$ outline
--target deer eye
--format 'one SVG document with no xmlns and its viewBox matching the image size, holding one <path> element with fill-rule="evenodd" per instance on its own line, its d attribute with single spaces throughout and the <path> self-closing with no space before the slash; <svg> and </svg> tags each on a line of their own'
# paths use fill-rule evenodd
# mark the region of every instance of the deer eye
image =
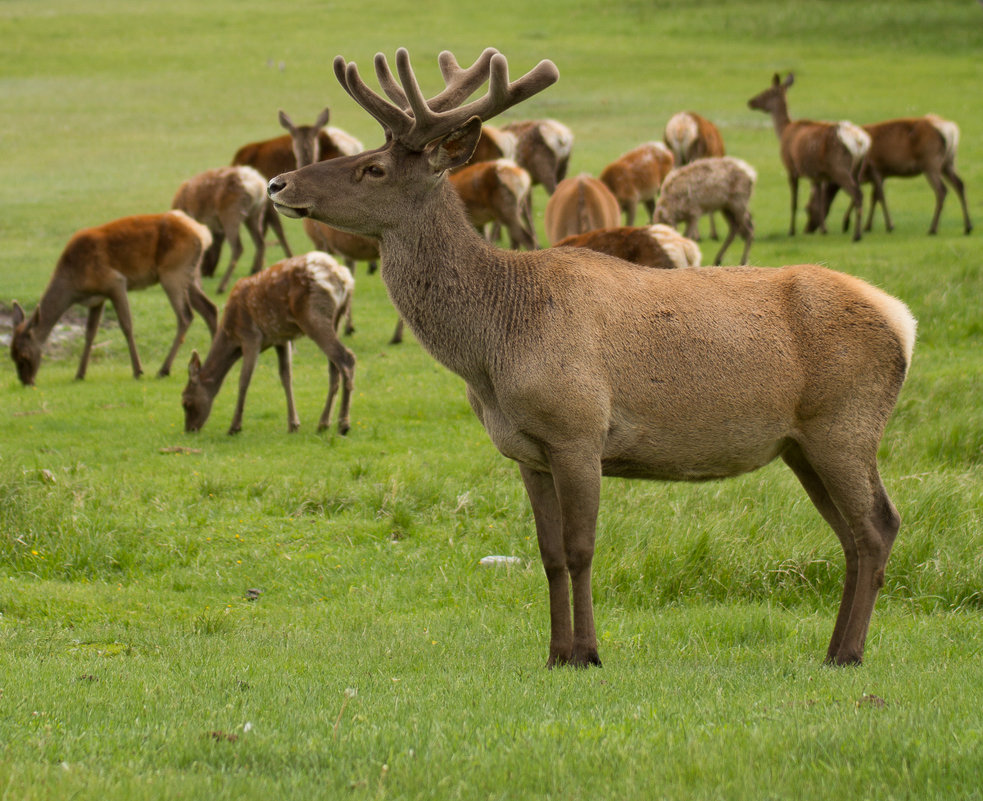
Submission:
<svg viewBox="0 0 983 801">
<path fill-rule="evenodd" d="M 363 168 L 363 175 L 367 175 L 374 178 L 381 178 L 385 176 L 385 170 L 379 164 L 369 164 Z"/>
</svg>

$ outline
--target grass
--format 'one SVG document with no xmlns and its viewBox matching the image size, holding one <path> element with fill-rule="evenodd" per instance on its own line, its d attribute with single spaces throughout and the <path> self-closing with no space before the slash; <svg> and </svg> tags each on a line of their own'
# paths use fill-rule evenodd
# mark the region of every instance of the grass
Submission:
<svg viewBox="0 0 983 801">
<path fill-rule="evenodd" d="M 603 669 L 544 671 L 549 615 L 531 516 L 515 467 L 496 453 L 465 402 L 463 382 L 432 361 L 414 341 L 387 346 L 395 317 L 378 275 L 356 274 L 356 385 L 350 435 L 313 433 L 329 381 L 324 356 L 309 342 L 298 343 L 294 384 L 303 429 L 289 437 L 272 353 L 256 367 L 240 436 L 226 436 L 235 398 L 235 378 L 224 388 L 202 433 L 184 435 L 179 397 L 190 349 L 208 350 L 207 331 L 195 321 L 171 379 L 131 379 L 125 343 L 109 312 L 85 382 L 73 382 L 81 342 L 69 337 L 45 356 L 35 390 L 20 387 L 10 363 L 0 377 L 0 798 L 478 798 L 979 798 L 983 728 L 980 693 L 983 471 L 979 299 L 983 294 L 978 235 L 966 237 L 951 193 L 936 237 L 926 237 L 933 197 L 922 179 L 887 183 L 896 232 L 879 227 L 857 245 L 841 234 L 788 237 L 788 191 L 769 120 L 745 104 L 777 72 L 795 71 L 791 115 L 861 122 L 932 111 L 960 122 L 960 166 L 977 226 L 983 173 L 979 5 L 966 2 L 818 2 L 512 3 L 477 10 L 439 1 L 427 9 L 379 3 L 369 25 L 364 4 L 296 2 L 286 11 L 260 3 L 8 2 L 0 4 L 0 132 L 4 146 L 0 304 L 35 304 L 70 233 L 123 215 L 165 209 L 184 177 L 227 162 L 239 144 L 277 134 L 277 108 L 302 121 L 330 104 L 333 122 L 374 146 L 380 131 L 339 91 L 328 64 L 336 52 L 366 64 L 373 53 L 407 45 L 427 90 L 435 87 L 438 50 L 450 48 L 464 60 L 490 44 L 504 50 L 516 75 L 546 56 L 558 62 L 562 80 L 505 117 L 557 116 L 577 134 L 572 171 L 594 172 L 637 143 L 658 137 L 671 112 L 690 107 L 719 122 L 729 151 L 756 166 L 754 264 L 817 262 L 864 277 L 907 301 L 920 321 L 914 366 L 881 448 L 881 473 L 905 520 L 874 617 L 863 668 L 832 671 L 820 666 L 843 580 L 840 547 L 781 464 L 728 482 L 693 485 L 605 482 L 593 584 Z M 162 292 L 131 295 L 138 345 L 149 377 L 167 351 L 175 323 Z M 493 570 L 477 564 L 485 554 L 516 554 L 519 565 Z M 301 226 L 287 220 L 288 237 L 303 248 Z"/>
</svg>

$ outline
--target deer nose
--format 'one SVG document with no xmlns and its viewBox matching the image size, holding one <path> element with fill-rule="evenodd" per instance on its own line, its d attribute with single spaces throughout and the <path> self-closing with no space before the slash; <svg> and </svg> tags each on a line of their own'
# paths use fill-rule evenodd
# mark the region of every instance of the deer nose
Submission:
<svg viewBox="0 0 983 801">
<path fill-rule="evenodd" d="M 270 197 L 271 197 L 286 187 L 286 182 L 281 175 L 269 180 L 267 192 Z"/>
</svg>

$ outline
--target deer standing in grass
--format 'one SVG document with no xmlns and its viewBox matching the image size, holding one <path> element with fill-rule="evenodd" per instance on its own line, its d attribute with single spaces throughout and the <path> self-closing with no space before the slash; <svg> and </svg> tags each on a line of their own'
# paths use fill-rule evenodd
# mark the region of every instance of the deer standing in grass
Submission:
<svg viewBox="0 0 983 801">
<path fill-rule="evenodd" d="M 16 300 L 13 305 L 13 330 L 11 352 L 21 383 L 33 386 L 40 364 L 42 347 L 57 322 L 72 305 L 81 304 L 89 308 L 83 351 L 75 378 L 83 380 L 106 300 L 112 302 L 127 342 L 134 377 L 139 378 L 143 372 L 133 335 L 132 319 L 127 297 L 129 291 L 141 290 L 159 283 L 164 290 L 177 318 L 177 334 L 158 373 L 160 377 L 169 375 L 171 365 L 193 319 L 192 309 L 202 315 L 213 337 L 216 331 L 217 309 L 201 289 L 199 270 L 203 255 L 212 242 L 207 228 L 178 210 L 162 214 L 136 215 L 78 231 L 71 238 L 60 257 L 49 283 L 35 311 L 28 318 Z"/>
<path fill-rule="evenodd" d="M 834 664 L 860 663 L 871 614 L 900 521 L 877 472 L 877 448 L 909 367 L 916 325 L 905 304 L 854 277 L 812 265 L 779 268 L 695 268 L 649 271 L 594 251 L 571 247 L 519 252 L 494 248 L 475 232 L 445 175 L 470 157 L 483 121 L 542 90 L 559 76 L 548 60 L 511 83 L 505 57 L 489 48 L 466 70 L 446 51 L 438 59 L 447 88 L 425 100 L 404 48 L 396 54 L 397 81 L 381 53 L 374 66 L 388 100 L 367 87 L 354 64 L 335 58 L 335 74 L 350 94 L 386 131 L 386 145 L 358 155 L 313 165 L 271 180 L 268 192 L 282 214 L 319 219 L 381 240 L 381 273 L 394 303 L 425 349 L 466 381 L 469 402 L 497 448 L 517 463 L 532 505 L 550 598 L 550 664 L 599 665 L 591 592 L 591 570 L 602 475 L 696 481 L 743 474 L 780 457 L 789 465 L 841 542 L 847 565 L 844 591 L 826 658 Z M 491 80 L 486 96 L 465 102 L 484 80 Z"/>
<path fill-rule="evenodd" d="M 251 273 L 255 273 L 262 269 L 265 252 L 265 244 L 262 232 L 267 206 L 264 177 L 253 168 L 240 166 L 211 169 L 189 178 L 180 185 L 172 202 L 172 208 L 183 211 L 211 230 L 213 244 L 205 258 L 217 258 L 218 253 L 216 245 L 227 239 L 230 245 L 230 261 L 216 291 L 222 294 L 230 280 L 243 250 L 239 229 L 244 225 L 253 241 L 255 249 Z"/>
<path fill-rule="evenodd" d="M 770 114 L 780 143 L 780 155 L 787 172 L 791 193 L 791 218 L 789 235 L 795 235 L 795 220 L 798 202 L 798 183 L 800 176 L 810 179 L 820 207 L 825 207 L 825 186 L 830 183 L 838 185 L 850 196 L 856 215 L 854 241 L 860 241 L 863 196 L 858 181 L 859 170 L 870 146 L 870 137 L 864 130 L 846 120 L 835 124 L 808 120 L 791 120 L 788 113 L 786 94 L 795 79 L 790 72 L 783 82 L 776 72 L 771 86 L 747 101 L 750 108 Z M 826 231 L 824 222 L 820 229 Z"/>
<path fill-rule="evenodd" d="M 599 178 L 613 193 L 626 217 L 626 224 L 631 227 L 635 225 L 636 207 L 640 202 L 644 205 L 648 214 L 648 222 L 652 224 L 657 196 L 663 181 L 674 167 L 674 156 L 662 142 L 650 142 L 632 149 L 604 168 Z"/>
<path fill-rule="evenodd" d="M 862 126 L 871 139 L 871 145 L 859 174 L 860 183 L 872 183 L 870 206 L 864 230 L 871 231 L 876 206 L 880 202 L 887 232 L 892 232 L 894 228 L 887 205 L 883 187 L 883 179 L 891 177 L 913 177 L 923 173 L 935 193 L 936 203 L 928 234 L 936 234 L 947 190 L 943 178 L 953 186 L 961 203 L 964 225 L 964 233 L 969 234 L 972 230 L 965 194 L 964 183 L 954 168 L 960 134 L 957 123 L 930 114 L 923 117 L 895 119 Z M 826 189 L 825 208 L 818 208 L 819 197 L 814 194 L 809 201 L 809 229 L 820 227 L 827 214 L 837 188 L 835 184 Z M 851 206 L 844 215 L 844 231 L 847 227 Z"/>
<path fill-rule="evenodd" d="M 498 159 L 493 161 L 484 161 L 471 164 L 449 175 L 450 182 L 460 196 L 469 216 L 476 229 L 483 232 L 487 223 L 496 223 L 505 227 L 509 233 L 511 249 L 525 248 L 534 251 L 538 246 L 535 232 L 524 211 L 529 207 L 529 197 L 531 190 L 531 178 L 526 171 L 510 160 Z"/>
<path fill-rule="evenodd" d="M 699 266 L 702 258 L 699 247 L 695 241 L 681 235 L 672 227 L 661 223 L 648 226 L 633 227 L 629 226 L 600 229 L 566 237 L 555 243 L 552 247 L 582 247 L 608 254 L 641 266 L 663 269 Z"/>
<path fill-rule="evenodd" d="M 675 167 L 681 167 L 701 158 L 714 157 L 722 157 L 726 155 L 723 139 L 716 125 L 696 112 L 686 111 L 674 114 L 665 125 L 663 141 L 673 155 Z M 715 224 L 714 214 L 708 215 L 710 236 L 715 241 L 718 237 Z"/>
<path fill-rule="evenodd" d="M 208 419 L 213 403 L 229 370 L 241 358 L 238 398 L 229 434 L 240 433 L 246 394 L 259 354 L 272 346 L 277 352 L 280 379 L 286 396 L 289 433 L 298 431 L 300 424 L 292 392 L 291 341 L 305 334 L 313 340 L 329 358 L 330 385 L 326 403 L 318 425 L 318 432 L 329 426 L 331 409 L 340 384 L 342 393 L 339 412 L 338 431 L 344 435 L 350 428 L 349 412 L 356 357 L 338 339 L 337 328 L 341 318 L 351 303 L 354 284 L 351 272 L 327 254 L 315 251 L 283 260 L 257 274 L 240 279 L 232 289 L 217 333 L 203 364 L 196 350 L 189 364 L 189 380 L 182 394 L 186 432 L 198 431 Z"/>
</svg>

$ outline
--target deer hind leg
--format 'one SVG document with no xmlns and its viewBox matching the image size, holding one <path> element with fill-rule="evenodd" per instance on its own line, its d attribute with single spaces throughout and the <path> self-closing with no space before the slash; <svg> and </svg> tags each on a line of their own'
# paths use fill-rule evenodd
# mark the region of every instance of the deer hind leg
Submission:
<svg viewBox="0 0 983 801">
<path fill-rule="evenodd" d="M 131 360 L 132 373 L 135 378 L 139 378 L 143 373 L 133 334 L 132 318 L 128 302 L 125 281 L 121 280 L 109 293 L 109 297 L 116 311 L 119 324 L 124 333 L 127 343 Z"/>
<path fill-rule="evenodd" d="M 720 265 L 725 252 L 736 236 L 739 225 L 736 217 L 732 211 L 725 208 L 722 212 L 728 224 L 728 233 L 723 243 L 714 260 L 714 265 Z M 747 249 L 745 249 L 745 258 L 746 260 Z"/>
<path fill-rule="evenodd" d="M 868 232 L 872 230 L 872 223 L 877 203 L 880 203 L 885 223 L 885 227 L 888 232 L 892 232 L 894 228 L 893 222 L 890 215 L 884 191 L 884 184 L 882 176 L 878 173 L 872 172 L 871 175 L 872 189 L 871 194 L 871 207 L 868 214 L 868 219 L 865 228 Z"/>
<path fill-rule="evenodd" d="M 192 308 L 200 314 L 208 327 L 213 340 L 217 329 L 218 314 L 216 305 L 207 297 L 197 282 L 192 282 L 188 288 L 188 297 Z"/>
<path fill-rule="evenodd" d="M 202 277 L 210 277 L 214 275 L 220 258 L 221 250 L 225 240 L 225 236 L 223 232 L 219 231 L 212 231 L 212 243 L 203 255 L 200 270 Z"/>
<path fill-rule="evenodd" d="M 944 176 L 952 186 L 956 192 L 961 204 L 964 220 L 964 234 L 970 234 L 973 228 L 969 215 L 967 203 L 965 195 L 964 183 L 958 174 L 955 171 L 954 166 L 951 162 L 945 164 L 942 171 Z"/>
<path fill-rule="evenodd" d="M 280 380 L 285 392 L 287 406 L 288 432 L 293 433 L 300 429 L 300 421 L 296 410 L 292 388 L 292 349 L 290 341 L 284 344 L 275 346 L 278 360 L 278 367 Z"/>
<path fill-rule="evenodd" d="M 216 292 L 220 294 L 224 292 L 233 274 L 239 258 L 242 256 L 243 248 L 239 233 L 240 218 L 236 212 L 234 217 L 230 219 L 223 219 L 222 224 L 225 238 L 228 239 L 230 247 L 230 260 L 227 269 L 218 286 Z"/>
<path fill-rule="evenodd" d="M 654 223 L 654 217 L 656 202 L 655 198 L 650 198 L 643 201 L 648 217 L 649 226 Z M 711 218 L 711 225 L 712 223 L 712 216 Z"/>
<path fill-rule="evenodd" d="M 356 359 L 352 351 L 343 345 L 337 336 L 333 322 L 323 321 L 309 322 L 301 326 L 304 333 L 314 341 L 329 358 L 330 385 L 324 408 L 318 424 L 318 431 L 322 431 L 329 427 L 331 410 L 335 396 L 341 384 L 341 399 L 339 409 L 338 432 L 344 436 L 350 429 L 350 407 Z"/>
<path fill-rule="evenodd" d="M 266 209 L 265 204 L 249 214 L 245 221 L 246 227 L 253 241 L 255 249 L 253 263 L 249 274 L 254 274 L 260 271 L 264 267 L 265 249 L 265 240 L 263 234 L 263 221 Z"/>
<path fill-rule="evenodd" d="M 814 455 L 810 458 L 798 444 L 792 444 L 782 456 L 796 474 L 819 511 L 833 529 L 841 543 L 846 561 L 843 595 L 826 658 L 827 663 L 838 665 L 859 664 L 862 660 L 865 642 L 874 605 L 879 591 L 883 584 L 885 567 L 900 525 L 900 518 L 884 489 L 871 455 L 869 468 L 859 465 L 848 473 L 844 472 L 842 455 L 850 450 L 849 444 L 838 449 L 835 469 L 823 467 L 824 459 Z"/>
<path fill-rule="evenodd" d="M 798 199 L 798 177 L 790 174 L 788 179 L 790 188 L 790 201 L 791 215 L 789 232 L 789 236 L 794 236 L 796 231 L 796 218 Z M 824 220 L 820 222 L 824 227 Z M 823 197 L 820 194 L 820 202 Z"/>
<path fill-rule="evenodd" d="M 77 380 L 83 380 L 85 376 L 93 342 L 102 316 L 105 301 L 101 301 L 90 307 L 87 319 L 83 352 L 80 361 L 75 378 Z"/>
</svg>

